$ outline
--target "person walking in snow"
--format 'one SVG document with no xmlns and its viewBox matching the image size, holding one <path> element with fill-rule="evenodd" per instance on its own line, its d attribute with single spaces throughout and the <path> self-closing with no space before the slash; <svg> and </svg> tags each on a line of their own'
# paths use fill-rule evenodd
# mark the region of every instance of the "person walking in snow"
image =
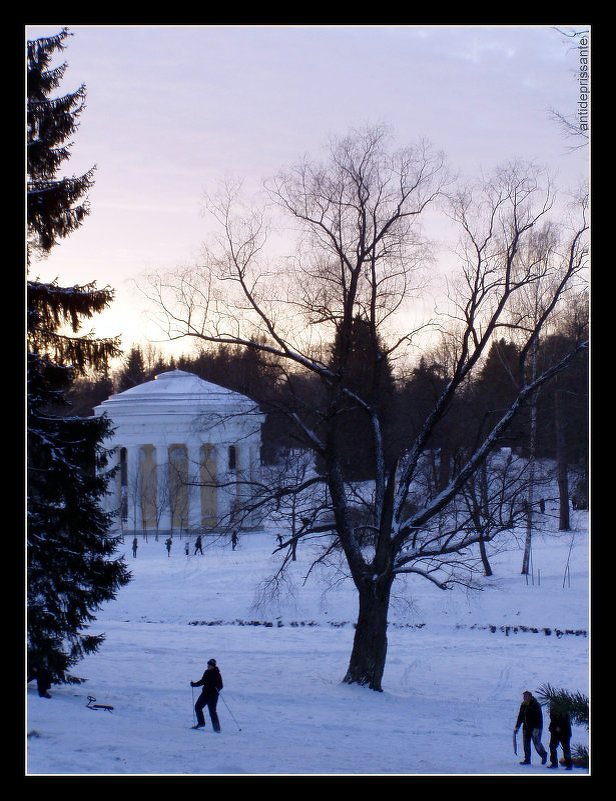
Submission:
<svg viewBox="0 0 616 801">
<path fill-rule="evenodd" d="M 566 711 L 559 708 L 557 703 L 552 701 L 550 705 L 550 722 L 549 726 L 550 736 L 549 746 L 550 760 L 549 768 L 557 768 L 558 764 L 557 749 L 559 744 L 561 745 L 565 764 L 567 770 L 572 770 L 572 761 L 570 748 L 571 726 L 569 714 Z"/>
<path fill-rule="evenodd" d="M 132 548 L 133 558 L 136 558 L 137 555 L 138 543 L 137 537 L 135 536 L 132 542 Z"/>
<path fill-rule="evenodd" d="M 194 682 L 190 682 L 191 687 L 202 687 L 201 693 L 195 705 L 195 710 L 197 719 L 197 723 L 193 728 L 198 729 L 205 726 L 205 722 L 203 710 L 207 705 L 214 732 L 220 732 L 220 725 L 216 709 L 219 693 L 223 688 L 223 681 L 215 659 L 209 659 L 201 680 Z"/>
<path fill-rule="evenodd" d="M 195 542 L 194 555 L 196 555 L 198 551 L 203 555 L 201 536 L 200 534 Z"/>
<path fill-rule="evenodd" d="M 51 698 L 49 691 L 51 684 L 50 674 L 45 667 L 38 663 L 32 665 L 31 670 L 28 676 L 28 683 L 36 678 L 39 697 Z"/>
<path fill-rule="evenodd" d="M 521 725 L 523 733 L 524 760 L 519 764 L 531 764 L 531 742 L 541 758 L 541 764 L 545 764 L 547 760 L 547 752 L 541 743 L 541 739 L 543 723 L 543 718 L 540 704 L 533 696 L 529 690 L 523 692 L 523 697 L 514 731 L 516 735 Z"/>
<path fill-rule="evenodd" d="M 232 534 L 231 543 L 232 541 L 232 550 L 235 550 L 236 546 L 237 546 L 238 542 L 237 530 L 234 530 Z"/>
<path fill-rule="evenodd" d="M 185 546 L 185 554 L 188 558 L 189 554 L 189 545 L 188 541 L 186 541 Z"/>
<path fill-rule="evenodd" d="M 172 543 L 172 538 L 170 537 L 165 541 L 165 545 L 168 553 L 168 557 L 170 556 L 170 552 Z"/>
</svg>

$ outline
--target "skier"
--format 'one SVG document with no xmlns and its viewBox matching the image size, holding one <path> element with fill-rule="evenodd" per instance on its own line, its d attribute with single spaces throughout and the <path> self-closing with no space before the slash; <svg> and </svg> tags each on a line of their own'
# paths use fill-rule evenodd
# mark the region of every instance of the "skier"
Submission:
<svg viewBox="0 0 616 801">
<path fill-rule="evenodd" d="M 194 555 L 196 555 L 198 551 L 203 555 L 201 536 L 202 535 L 199 535 L 195 543 Z"/>
<path fill-rule="evenodd" d="M 550 707 L 550 722 L 549 726 L 550 736 L 549 746 L 550 758 L 550 763 L 549 768 L 558 768 L 557 748 L 559 744 L 561 745 L 565 764 L 567 770 L 572 770 L 572 761 L 570 747 L 571 727 L 569 714 L 564 710 L 560 709 L 555 702 L 551 702 Z"/>
<path fill-rule="evenodd" d="M 138 543 L 137 537 L 135 536 L 132 543 L 132 548 L 133 558 L 136 558 L 137 555 Z"/>
<path fill-rule="evenodd" d="M 170 552 L 172 543 L 172 538 L 170 537 L 165 541 L 165 545 L 168 553 L 168 557 L 170 556 Z"/>
<path fill-rule="evenodd" d="M 547 760 L 547 752 L 541 742 L 541 738 L 543 723 L 543 718 L 540 704 L 532 695 L 531 691 L 523 691 L 523 698 L 514 730 L 515 735 L 522 724 L 523 730 L 524 759 L 520 764 L 526 765 L 531 763 L 531 741 L 541 758 L 541 764 L 545 764 Z"/>
<path fill-rule="evenodd" d="M 207 705 L 214 732 L 220 732 L 220 725 L 216 710 L 218 695 L 223 687 L 223 681 L 215 659 L 208 659 L 207 667 L 200 681 L 194 682 L 190 682 L 191 687 L 202 686 L 202 691 L 195 705 L 195 709 L 197 720 L 197 724 L 191 728 L 199 729 L 205 726 L 205 721 L 203 713 L 203 708 Z"/>
<path fill-rule="evenodd" d="M 29 682 L 36 678 L 39 697 L 52 698 L 48 691 L 51 686 L 50 674 L 42 665 L 35 663 L 32 667 L 27 680 Z"/>
</svg>

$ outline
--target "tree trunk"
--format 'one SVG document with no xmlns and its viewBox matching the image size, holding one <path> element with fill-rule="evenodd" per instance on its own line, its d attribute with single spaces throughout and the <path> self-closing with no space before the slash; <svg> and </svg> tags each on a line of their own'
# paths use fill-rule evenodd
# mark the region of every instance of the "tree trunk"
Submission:
<svg viewBox="0 0 616 801">
<path fill-rule="evenodd" d="M 559 500 L 559 530 L 566 531 L 570 530 L 569 499 L 568 470 L 565 437 L 561 409 L 561 394 L 558 385 L 557 377 L 555 380 L 556 384 L 554 393 L 555 403 L 556 454 L 557 452 L 558 478 Z"/>
<path fill-rule="evenodd" d="M 482 535 L 479 541 L 479 548 L 485 576 L 490 578 L 493 574 L 485 545 L 485 541 Z"/>
<path fill-rule="evenodd" d="M 529 462 L 529 471 L 528 486 L 526 504 L 526 533 L 522 567 L 521 574 L 525 575 L 529 575 L 530 571 L 532 542 L 534 491 L 536 459 L 536 409 L 533 402 L 531 409 L 531 428 Z"/>
<path fill-rule="evenodd" d="M 390 577 L 370 580 L 359 588 L 359 613 L 355 633 L 353 647 L 347 672 L 343 680 L 347 683 L 357 683 L 363 686 L 367 685 L 375 691 L 382 691 L 382 679 L 386 661 L 387 643 L 387 620 L 391 586 L 394 577 Z"/>
<path fill-rule="evenodd" d="M 485 576 L 490 578 L 493 574 L 489 560 L 486 547 L 483 528 L 481 524 L 481 516 L 478 512 L 477 517 L 476 526 L 477 530 L 480 535 L 479 544 L 479 548 Z M 487 465 L 484 461 L 479 471 L 480 486 L 479 486 L 480 508 L 486 510 L 486 514 L 489 508 L 488 491 Z"/>
<path fill-rule="evenodd" d="M 529 464 L 526 528 L 526 535 L 521 574 L 528 575 L 530 572 L 532 541 L 534 493 L 536 461 L 537 415 L 537 393 L 535 392 L 531 395 L 530 410 L 530 421 L 529 454 L 528 460 Z M 532 362 L 532 379 L 535 380 L 537 373 L 537 361 L 538 339 L 533 349 Z"/>
</svg>

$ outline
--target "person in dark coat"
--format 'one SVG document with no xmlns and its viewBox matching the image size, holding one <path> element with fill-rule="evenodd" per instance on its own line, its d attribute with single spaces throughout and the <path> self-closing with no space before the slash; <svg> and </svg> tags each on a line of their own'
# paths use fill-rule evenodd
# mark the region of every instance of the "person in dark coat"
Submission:
<svg viewBox="0 0 616 801">
<path fill-rule="evenodd" d="M 205 721 L 203 713 L 203 708 L 207 705 L 214 732 L 220 732 L 220 725 L 216 710 L 219 692 L 223 689 L 223 681 L 215 659 L 209 659 L 207 665 L 207 667 L 200 681 L 190 683 L 192 687 L 202 686 L 201 693 L 195 705 L 195 709 L 197 720 L 197 724 L 193 728 L 197 729 L 205 726 Z"/>
<path fill-rule="evenodd" d="M 28 683 L 36 678 L 39 697 L 51 698 L 49 691 L 51 684 L 50 673 L 41 665 L 37 663 L 32 665 L 28 679 Z"/>
<path fill-rule="evenodd" d="M 549 726 L 550 736 L 549 748 L 550 756 L 550 768 L 558 768 L 557 748 L 559 744 L 561 745 L 565 764 L 567 770 L 572 770 L 572 761 L 570 748 L 571 726 L 569 714 L 565 711 L 559 708 L 557 704 L 552 702 L 550 706 L 550 722 Z"/>
<path fill-rule="evenodd" d="M 523 698 L 514 730 L 516 734 L 522 725 L 523 735 L 524 759 L 520 764 L 531 764 L 531 741 L 541 758 L 541 764 L 545 764 L 547 760 L 547 752 L 541 742 L 543 719 L 541 707 L 530 691 L 524 691 Z"/>
<path fill-rule="evenodd" d="M 203 555 L 202 544 L 201 535 L 199 535 L 195 543 L 194 550 L 194 555 L 196 555 L 198 551 L 199 552 Z"/>
</svg>

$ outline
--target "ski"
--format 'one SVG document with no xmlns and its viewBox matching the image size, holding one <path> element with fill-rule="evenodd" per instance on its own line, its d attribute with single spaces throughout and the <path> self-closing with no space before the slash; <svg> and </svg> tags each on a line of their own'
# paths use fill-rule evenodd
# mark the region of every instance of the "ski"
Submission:
<svg viewBox="0 0 616 801">
<path fill-rule="evenodd" d="M 192 730 L 199 730 L 208 731 L 208 727 L 207 726 L 203 727 L 195 726 L 190 726 L 189 728 Z M 220 731 L 216 732 L 218 731 L 213 730 L 215 734 L 216 733 L 220 733 Z"/>
</svg>

